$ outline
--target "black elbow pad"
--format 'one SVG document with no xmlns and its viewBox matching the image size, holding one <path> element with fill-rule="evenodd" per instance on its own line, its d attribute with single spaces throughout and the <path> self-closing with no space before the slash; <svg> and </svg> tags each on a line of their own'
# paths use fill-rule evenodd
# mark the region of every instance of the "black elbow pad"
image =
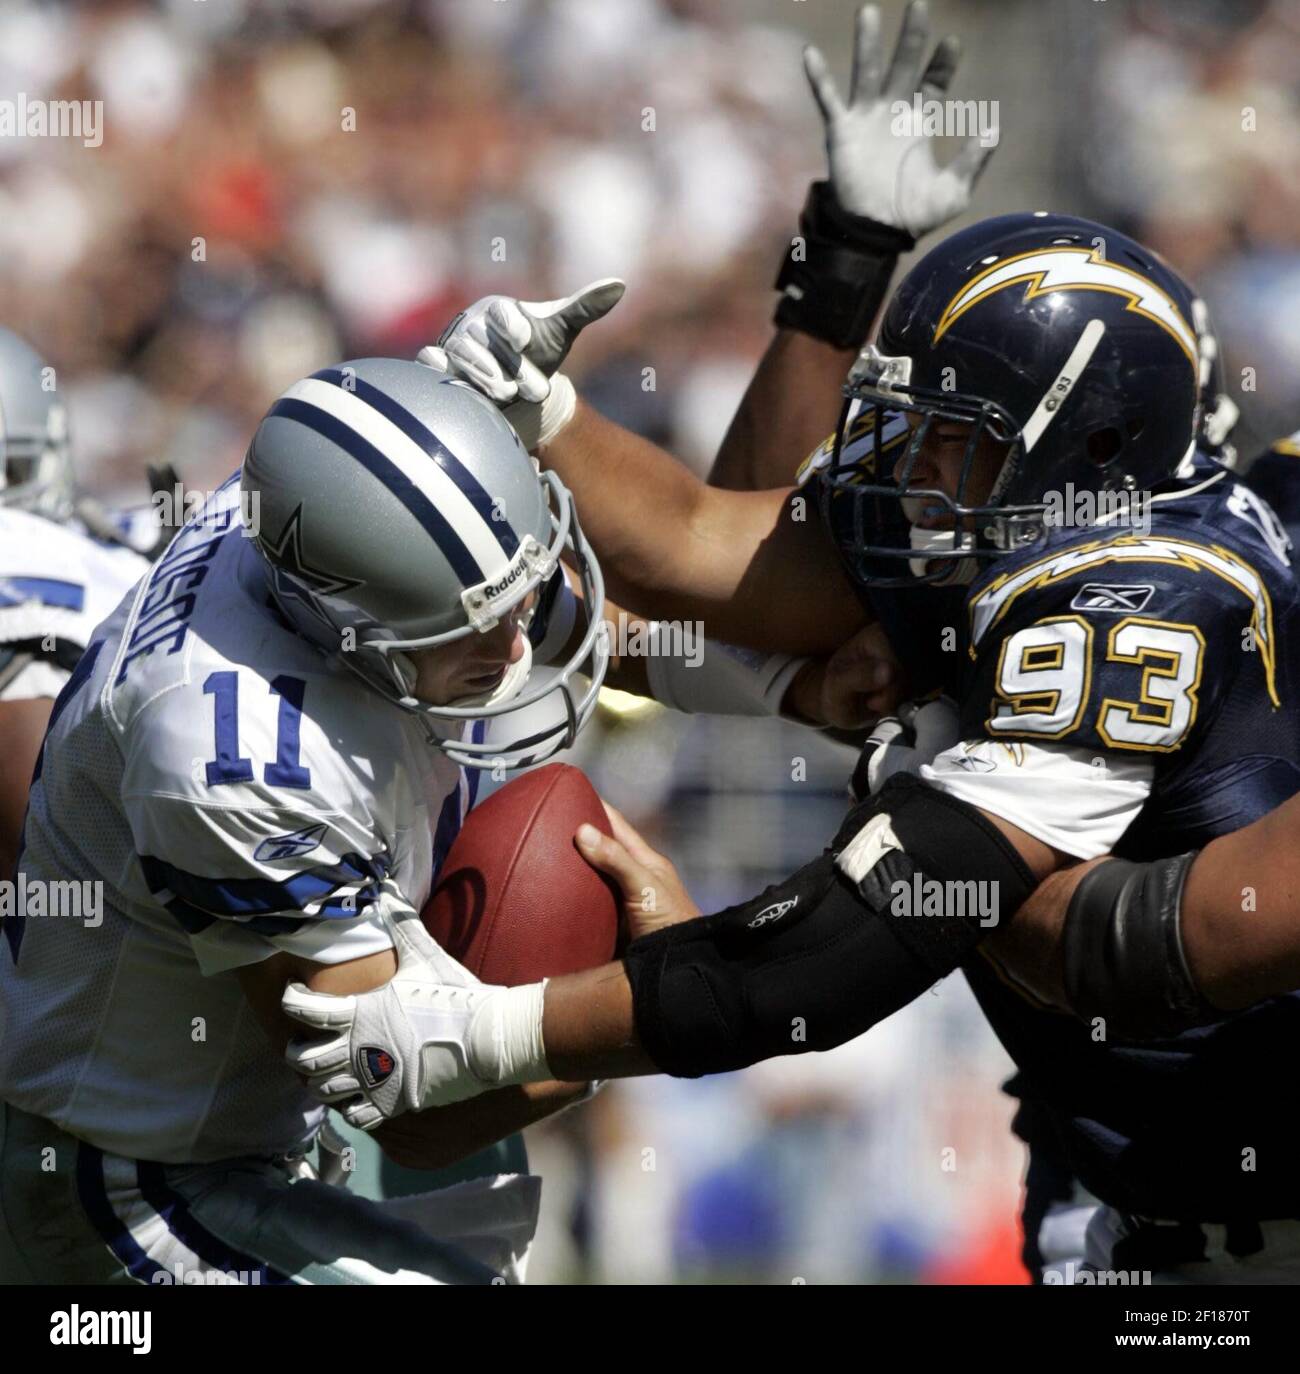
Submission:
<svg viewBox="0 0 1300 1374">
<path fill-rule="evenodd" d="M 898 776 L 876 797 L 853 810 L 830 848 L 819 858 L 747 903 L 665 929 L 632 943 L 625 955 L 638 1035 L 651 1060 L 663 1072 L 685 1077 L 734 1070 L 775 1055 L 831 1048 L 861 1034 L 960 965 L 998 922 L 1010 916 L 1034 887 L 1034 879 L 1013 847 L 976 809 L 908 776 Z"/>
<path fill-rule="evenodd" d="M 1181 894 L 1196 851 L 1144 865 L 1114 858 L 1091 869 L 1075 888 L 1067 913 L 1062 941 L 1066 991 L 1073 1012 L 1084 1020 L 1103 1019 L 1116 1037 L 1127 1039 L 1166 1037 L 1221 1019 L 1226 1014 L 1210 1005 L 1193 980 L 1181 942 Z"/>
</svg>

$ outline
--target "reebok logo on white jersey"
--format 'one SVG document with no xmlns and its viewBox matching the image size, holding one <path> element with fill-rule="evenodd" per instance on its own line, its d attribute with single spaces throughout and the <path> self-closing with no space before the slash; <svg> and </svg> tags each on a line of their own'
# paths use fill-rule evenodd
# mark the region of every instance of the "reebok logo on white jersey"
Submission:
<svg viewBox="0 0 1300 1374">
<path fill-rule="evenodd" d="M 58 1310 L 51 1314 L 50 1343 L 58 1345 L 130 1345 L 134 1354 L 150 1353 L 151 1348 L 151 1326 L 152 1314 L 148 1311 L 119 1311 L 113 1312 L 83 1311 L 74 1303 L 69 1310 Z"/>
<path fill-rule="evenodd" d="M 798 897 L 771 905 L 759 913 L 747 924 L 747 928 L 754 929 L 779 919 L 796 905 L 799 899 Z"/>
<path fill-rule="evenodd" d="M 254 852 L 254 859 L 259 862 L 270 862 L 300 856 L 310 852 L 319 846 L 326 830 L 326 823 L 321 823 L 262 841 Z"/>
</svg>

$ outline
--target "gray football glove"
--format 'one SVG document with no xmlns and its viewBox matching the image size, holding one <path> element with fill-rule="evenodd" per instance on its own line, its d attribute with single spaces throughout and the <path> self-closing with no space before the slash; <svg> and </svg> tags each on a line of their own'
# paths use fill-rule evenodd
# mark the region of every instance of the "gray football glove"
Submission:
<svg viewBox="0 0 1300 1374">
<path fill-rule="evenodd" d="M 608 313 L 624 294 L 625 284 L 617 278 L 597 280 L 566 298 L 532 303 L 497 294 L 482 298 L 453 319 L 436 345 L 423 348 L 416 357 L 420 362 L 458 376 L 501 407 L 529 449 L 549 441 L 572 417 L 576 401 L 572 386 L 558 371 L 582 328 Z"/>
<path fill-rule="evenodd" d="M 907 124 L 906 132 L 898 132 L 900 102 L 909 107 L 918 91 L 924 100 L 944 97 L 960 56 L 960 42 L 952 35 L 941 40 L 923 69 L 929 34 L 928 10 L 924 0 L 913 0 L 907 7 L 895 51 L 886 72 L 879 6 L 867 4 L 857 14 L 849 100 L 845 105 L 820 50 L 809 45 L 804 52 L 805 70 L 824 121 L 830 180 L 842 208 L 920 237 L 967 209 L 975 183 L 997 142 L 997 129 L 991 130 L 984 141 L 972 134 L 947 166 L 940 168 L 934 160 L 933 139 Z"/>
</svg>

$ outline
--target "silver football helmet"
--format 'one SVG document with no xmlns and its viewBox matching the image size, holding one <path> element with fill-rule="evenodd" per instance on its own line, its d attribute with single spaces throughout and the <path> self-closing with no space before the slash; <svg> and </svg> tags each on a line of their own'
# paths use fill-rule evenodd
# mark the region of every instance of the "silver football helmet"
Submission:
<svg viewBox="0 0 1300 1374">
<path fill-rule="evenodd" d="M 257 512 L 256 545 L 269 564 L 275 601 L 297 629 L 399 706 L 424 718 L 431 741 L 458 764 L 481 768 L 526 766 L 569 746 L 594 710 L 609 658 L 601 569 L 579 526 L 572 496 L 553 473 L 541 474 L 500 411 L 468 386 L 421 363 L 371 358 L 329 367 L 288 388 L 259 425 L 242 467 L 245 510 Z M 574 555 L 588 617 L 583 641 L 554 678 L 529 690 L 531 647 L 489 694 L 436 706 L 416 698 L 413 652 L 488 631 L 531 593 L 564 575 L 558 560 L 566 548 Z M 465 726 L 523 710 L 547 697 L 559 700 L 564 714 L 549 728 L 507 743 L 498 725 L 490 742 Z"/>
<path fill-rule="evenodd" d="M 52 385 L 53 372 L 35 351 L 11 330 L 0 327 L 0 504 L 31 511 L 60 521 L 73 513 L 74 489 L 66 409 Z"/>
</svg>

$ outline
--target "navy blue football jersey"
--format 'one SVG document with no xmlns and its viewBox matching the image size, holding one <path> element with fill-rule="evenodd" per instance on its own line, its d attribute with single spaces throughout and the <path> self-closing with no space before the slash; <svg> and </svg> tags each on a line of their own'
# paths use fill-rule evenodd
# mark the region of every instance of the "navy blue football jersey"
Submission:
<svg viewBox="0 0 1300 1374">
<path fill-rule="evenodd" d="M 1267 503 L 1276 514 L 1280 526 L 1294 547 L 1300 548 L 1300 430 L 1288 437 L 1280 439 L 1253 461 L 1240 480 Z"/>
<path fill-rule="evenodd" d="M 1125 528 L 1051 526 L 1041 540 L 988 566 L 970 587 L 955 589 L 864 591 L 905 663 L 927 687 L 941 686 L 960 702 L 963 739 L 1063 747 L 1112 769 L 1136 759 L 1151 766 L 1150 792 L 1112 851 L 1139 861 L 1185 852 L 1259 818 L 1300 789 L 1300 596 L 1289 565 L 1288 540 L 1276 516 L 1255 493 L 1212 460 L 1196 458 L 1191 474 L 1171 484 Z M 977 998 L 1018 1069 L 1014 1090 L 1025 1102 L 1017 1123 L 1035 1151 L 1061 1161 L 1101 1200 L 1138 1215 L 1199 1220 L 1300 1216 L 1300 1179 L 1292 1160 L 1300 1139 L 1300 1101 L 1278 1069 L 1300 1053 L 1300 992 L 1165 1042 L 1127 1043 L 1038 1003 L 981 955 L 964 970 Z M 821 502 L 831 533 L 851 566 L 850 500 Z M 933 651 L 952 625 L 959 627 L 959 653 Z"/>
<path fill-rule="evenodd" d="M 1098 761 L 1142 755 L 1155 769 L 1148 798 L 1112 852 L 1139 861 L 1188 851 L 1263 816 L 1300 789 L 1300 601 L 1271 512 L 1225 470 L 1201 460 L 1193 473 L 1151 506 L 1149 528 L 1104 534 L 1096 529 L 1052 529 L 1044 542 L 1000 560 L 969 590 L 969 673 L 962 693 L 963 737 L 1059 743 L 1095 752 Z M 1300 1049 L 1300 992 L 1167 1041 L 1131 1045 L 1104 1037 L 1104 1030 L 1042 1007 L 978 956 L 965 971 L 986 1015 L 1018 1067 L 1018 1092 L 1034 1109 L 1021 1117 L 1093 1193 L 1120 1210 L 1153 1217 L 1206 1220 L 1300 1216 L 1300 1182 L 1292 1158 L 1300 1137 L 1300 1102 L 1277 1073 Z"/>
</svg>

